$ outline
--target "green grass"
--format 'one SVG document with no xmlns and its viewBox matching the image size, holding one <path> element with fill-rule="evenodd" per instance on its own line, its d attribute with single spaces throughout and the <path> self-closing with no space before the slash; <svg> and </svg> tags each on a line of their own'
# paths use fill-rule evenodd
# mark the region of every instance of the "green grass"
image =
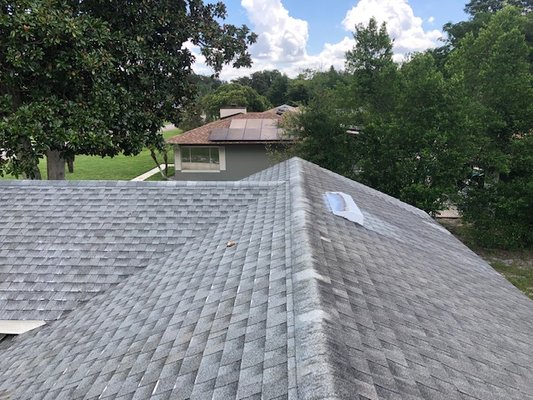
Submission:
<svg viewBox="0 0 533 400">
<path fill-rule="evenodd" d="M 464 225 L 458 220 L 439 220 L 450 232 L 491 265 L 497 271 L 515 286 L 533 300 L 533 249 L 509 250 L 504 250 L 480 247 L 473 238 L 468 227 Z"/>
<path fill-rule="evenodd" d="M 161 175 L 158 171 L 155 175 L 153 175 L 144 181 L 161 181 L 163 180 Z M 169 167 L 168 170 L 167 176 L 172 177 L 174 174 L 174 167 Z"/>
<path fill-rule="evenodd" d="M 490 263 L 494 269 L 500 273 L 515 286 L 523 292 L 530 298 L 533 300 L 533 267 L 531 266 L 517 264 L 516 261 L 510 264 L 505 263 L 501 261 L 494 261 Z"/>
<path fill-rule="evenodd" d="M 151 157 L 149 150 L 145 149 L 139 154 L 135 156 L 128 156 L 120 155 L 113 157 L 106 157 L 77 155 L 75 160 L 74 167 L 74 173 L 70 173 L 66 172 L 66 179 L 71 180 L 130 180 L 142 174 L 155 167 L 155 163 Z M 164 138 L 167 139 L 180 133 L 181 129 L 174 129 L 163 133 Z M 46 179 L 46 162 L 43 158 L 39 165 L 43 179 Z M 15 179 L 11 175 L 0 179 Z"/>
</svg>

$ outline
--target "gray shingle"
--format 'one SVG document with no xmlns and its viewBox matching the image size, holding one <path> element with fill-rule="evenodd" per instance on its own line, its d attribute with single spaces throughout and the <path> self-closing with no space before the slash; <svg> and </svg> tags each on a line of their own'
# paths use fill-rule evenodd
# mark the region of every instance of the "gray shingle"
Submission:
<svg viewBox="0 0 533 400">
<path fill-rule="evenodd" d="M 0 237 L 0 276 L 0 319 L 22 319 L 53 320 L 126 278 L 160 258 L 175 247 L 183 245 L 206 228 L 217 224 L 228 215 L 241 209 L 268 191 L 275 183 L 259 183 L 251 184 L 243 182 L 192 184 L 175 182 L 155 183 L 133 182 L 120 183 L 104 182 L 47 182 L 1 181 L 0 186 Z"/>
<path fill-rule="evenodd" d="M 296 158 L 237 183 L 138 184 L 84 183 L 1 183 L 9 192 L 0 212 L 9 223 L 0 228 L 0 306 L 5 316 L 23 312 L 29 315 L 46 299 L 45 315 L 61 319 L 0 345 L 0 398 L 93 398 L 222 399 L 394 399 L 533 399 L 533 303 L 418 209 Z M 353 196 L 369 223 L 362 227 L 331 214 L 322 199 L 325 191 L 343 191 Z M 57 208 L 64 223 L 51 219 Z M 57 284 L 60 297 L 51 296 Z M 231 239 L 237 246 L 225 247 Z M 31 267 L 26 272 L 18 264 Z"/>
</svg>

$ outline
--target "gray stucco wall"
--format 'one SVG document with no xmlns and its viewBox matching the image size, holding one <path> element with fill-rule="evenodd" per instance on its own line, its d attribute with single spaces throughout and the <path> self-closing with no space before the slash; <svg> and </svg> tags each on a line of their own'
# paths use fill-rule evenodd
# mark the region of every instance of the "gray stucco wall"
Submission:
<svg viewBox="0 0 533 400">
<path fill-rule="evenodd" d="M 266 149 L 264 144 L 238 144 L 233 145 L 225 145 L 226 170 L 218 172 L 186 172 L 176 171 L 174 178 L 177 180 L 198 180 L 202 181 L 211 180 L 240 180 L 273 165 L 267 156 Z"/>
</svg>

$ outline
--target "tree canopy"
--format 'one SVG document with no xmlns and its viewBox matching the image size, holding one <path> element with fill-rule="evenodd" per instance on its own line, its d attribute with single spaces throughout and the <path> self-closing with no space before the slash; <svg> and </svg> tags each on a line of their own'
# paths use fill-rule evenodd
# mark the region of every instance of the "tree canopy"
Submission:
<svg viewBox="0 0 533 400">
<path fill-rule="evenodd" d="M 39 159 L 46 155 L 52 167 L 51 177 L 62 178 L 64 174 L 64 160 L 79 154 L 111 156 L 121 153 L 136 154 L 145 146 L 162 147 L 163 141 L 158 132 L 164 121 L 178 122 L 184 109 L 194 98 L 194 86 L 190 78 L 194 56 L 188 48 L 189 44 L 200 46 L 207 63 L 218 73 L 224 64 L 230 63 L 235 67 L 249 66 L 252 61 L 246 47 L 257 39 L 246 26 L 238 27 L 218 22 L 227 15 L 223 2 L 208 4 L 195 0 L 164 2 L 149 0 L 140 3 L 115 0 L 85 0 L 81 2 L 65 0 L 0 0 L 0 147 L 4 155 L 0 158 L 0 174 L 8 173 L 36 178 Z"/>
<path fill-rule="evenodd" d="M 400 64 L 393 62 L 391 41 L 384 24 L 380 28 L 373 18 L 368 24 L 355 26 L 354 36 L 357 40 L 354 48 L 346 54 L 346 73 L 333 83 L 322 86 L 324 73 L 309 74 L 308 87 L 324 87 L 319 93 L 311 90 L 309 103 L 290 128 L 291 134 L 300 136 L 301 140 L 292 150 L 298 155 L 364 183 L 432 213 L 454 204 L 458 205 L 475 239 L 481 244 L 499 247 L 521 247 L 533 245 L 533 148 L 533 40 L 532 21 L 527 2 L 521 2 L 518 7 L 504 7 L 504 2 L 469 2 L 474 16 L 468 21 L 446 27 L 452 33 L 445 47 L 412 55 Z"/>
<path fill-rule="evenodd" d="M 529 12 L 533 11 L 533 0 L 472 0 L 466 4 L 465 8 L 465 12 L 473 16 L 482 13 L 494 13 L 502 9 L 506 6 L 514 6 L 524 12 Z"/>
<path fill-rule="evenodd" d="M 248 86 L 246 86 L 236 83 L 232 83 L 222 85 L 212 93 L 204 97 L 202 101 L 204 110 L 209 120 L 218 119 L 220 108 L 227 106 L 239 106 L 246 107 L 248 111 L 257 112 L 264 111 L 270 107 L 271 105 L 265 97 L 258 94 L 255 90 Z"/>
</svg>

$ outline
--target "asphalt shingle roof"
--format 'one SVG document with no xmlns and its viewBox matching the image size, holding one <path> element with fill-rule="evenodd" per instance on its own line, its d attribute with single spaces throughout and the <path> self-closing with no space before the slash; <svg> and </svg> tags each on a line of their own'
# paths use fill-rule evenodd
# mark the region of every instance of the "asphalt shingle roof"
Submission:
<svg viewBox="0 0 533 400">
<path fill-rule="evenodd" d="M 290 140 L 292 139 L 287 139 L 264 141 L 257 140 L 227 141 L 220 140 L 212 141 L 209 139 L 211 132 L 215 129 L 229 128 L 232 120 L 243 120 L 272 119 L 277 121 L 281 121 L 283 117 L 276 112 L 277 108 L 261 112 L 252 112 L 244 114 L 238 114 L 222 119 L 214 121 L 167 139 L 167 143 L 171 144 L 192 145 L 219 145 L 223 144 L 234 145 L 256 143 L 254 144 L 265 143 L 269 143 Z"/>
<path fill-rule="evenodd" d="M 229 214 L 239 210 L 268 191 L 273 184 L 269 182 L 249 184 L 244 182 L 206 183 L 199 186 L 192 182 L 152 182 L 49 182 L 5 181 L 0 183 L 0 293 L 0 319 L 53 320 L 130 276 L 162 256 L 170 249 L 182 245 Z"/>
<path fill-rule="evenodd" d="M 148 263 L 47 326 L 22 335 L 0 345 L 0 397 L 13 398 L 228 399 L 533 399 L 533 303 L 424 213 L 376 191 L 298 159 L 292 159 L 234 185 L 238 204 L 192 233 Z M 363 227 L 331 214 L 323 199 L 325 191 L 342 191 L 353 196 L 368 222 Z M 210 183 L 187 186 L 157 185 L 161 199 L 179 196 L 179 189 L 190 189 L 192 198 L 204 199 L 191 192 L 204 191 L 204 196 L 215 195 L 215 190 L 205 193 Z M 105 199 L 131 185 L 110 186 Z M 198 209 L 231 207 L 232 200 Z M 4 213 L 24 216 L 24 207 Z M 69 187 L 85 199 L 76 183 Z M 181 207 L 196 209 L 193 201 Z M 51 202 L 61 202 L 65 196 L 57 196 Z M 144 187 L 134 189 L 142 196 Z"/>
</svg>

